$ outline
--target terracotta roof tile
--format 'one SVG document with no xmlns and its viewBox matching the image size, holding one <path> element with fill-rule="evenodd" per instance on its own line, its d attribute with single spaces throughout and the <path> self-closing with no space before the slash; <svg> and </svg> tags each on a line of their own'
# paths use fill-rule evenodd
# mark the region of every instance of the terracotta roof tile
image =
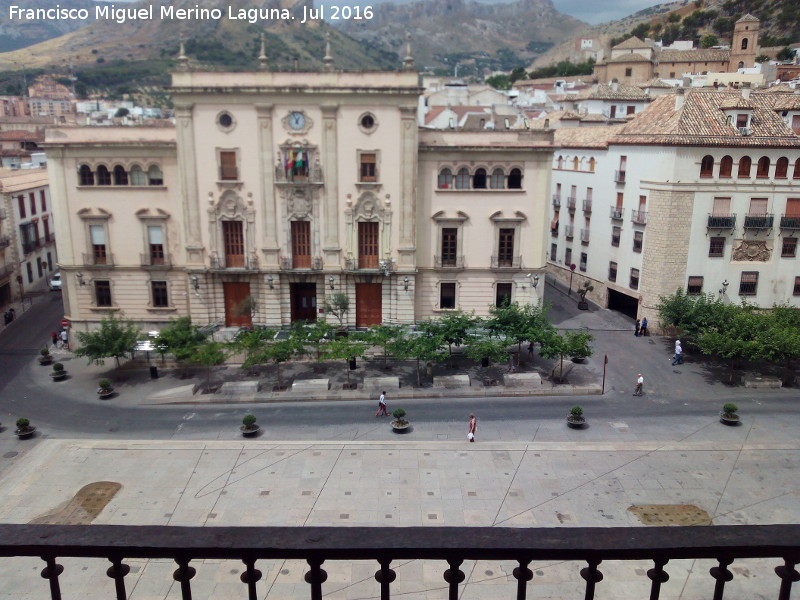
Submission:
<svg viewBox="0 0 800 600">
<path fill-rule="evenodd" d="M 603 64 L 629 63 L 630 62 L 651 62 L 651 59 L 635 53 L 630 53 L 632 54 L 627 54 L 606 60 Z"/>
<path fill-rule="evenodd" d="M 730 50 L 726 49 L 699 49 L 685 50 L 665 49 L 661 50 L 657 57 L 658 61 L 662 63 L 669 62 L 669 63 L 678 62 L 727 62 L 730 57 Z"/>
<path fill-rule="evenodd" d="M 615 89 L 614 84 L 598 84 L 588 89 L 582 91 L 577 94 L 577 99 L 628 100 L 632 101 L 639 100 L 646 100 L 650 98 L 640 87 L 636 86 L 621 84 L 617 84 Z"/>
<path fill-rule="evenodd" d="M 570 128 L 560 128 L 555 130 L 554 144 L 558 147 L 569 148 L 607 148 L 609 140 L 620 130 L 621 126 L 618 125 L 614 126 L 598 126 Z"/>
<path fill-rule="evenodd" d="M 636 36 L 631 36 L 622 42 L 611 48 L 614 49 L 633 49 L 648 48 L 651 46 Z"/>
<path fill-rule="evenodd" d="M 749 22 L 760 22 L 760 20 L 751 14 L 747 13 L 742 17 L 738 20 L 737 19 L 736 23 Z"/>
</svg>

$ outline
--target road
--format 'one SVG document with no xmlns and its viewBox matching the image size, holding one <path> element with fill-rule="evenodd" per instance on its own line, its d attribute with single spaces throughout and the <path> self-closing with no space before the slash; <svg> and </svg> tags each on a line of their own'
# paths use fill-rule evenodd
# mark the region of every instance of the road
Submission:
<svg viewBox="0 0 800 600">
<path fill-rule="evenodd" d="M 57 384 L 44 395 L 40 386 L 31 381 L 30 366 L 59 323 L 63 312 L 59 294 L 52 293 L 37 302 L 0 333 L 0 416 L 8 432 L 20 415 L 29 418 L 47 438 L 168 439 L 237 439 L 242 415 L 253 411 L 270 439 L 354 439 L 371 440 L 394 439 L 387 423 L 374 418 L 374 401 L 214 405 L 143 406 L 109 402 L 76 402 L 61 393 L 70 383 Z M 528 440 L 545 424 L 555 432 L 564 429 L 563 420 L 571 405 L 581 403 L 594 437 L 616 424 L 675 419 L 676 425 L 707 417 L 712 419 L 732 390 L 712 381 L 701 390 L 695 382 L 706 373 L 691 377 L 688 369 L 684 375 L 673 369 L 659 349 L 650 352 L 646 390 L 653 380 L 662 382 L 643 398 L 631 398 L 631 385 L 646 348 L 672 343 L 658 338 L 635 339 L 628 330 L 598 332 L 595 344 L 598 357 L 608 353 L 611 358 L 605 396 L 576 397 L 403 399 L 402 403 L 414 425 L 414 439 L 460 439 L 465 433 L 467 415 L 472 412 L 479 414 L 481 439 Z M 778 412 L 797 415 L 799 408 L 792 392 L 744 394 L 740 388 L 733 396 L 747 416 Z M 570 316 L 554 311 L 556 318 L 569 324 Z M 602 369 L 602 360 L 594 360 L 597 369 Z M 389 399 L 389 411 L 398 406 Z"/>
</svg>

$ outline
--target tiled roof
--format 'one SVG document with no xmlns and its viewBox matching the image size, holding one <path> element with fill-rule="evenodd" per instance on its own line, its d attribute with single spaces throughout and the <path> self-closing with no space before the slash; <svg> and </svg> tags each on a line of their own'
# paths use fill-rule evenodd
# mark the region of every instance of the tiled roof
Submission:
<svg viewBox="0 0 800 600">
<path fill-rule="evenodd" d="M 0 140 L 7 141 L 15 140 L 24 141 L 44 141 L 44 135 L 39 132 L 33 132 L 25 130 L 9 130 L 7 131 L 0 131 Z"/>
<path fill-rule="evenodd" d="M 777 111 L 796 110 L 800 110 L 800 95 L 792 93 L 785 93 L 779 94 L 773 93 L 769 95 L 773 97 L 773 108 Z"/>
<path fill-rule="evenodd" d="M 760 22 L 760 20 L 752 15 L 753 14 L 747 13 L 749 14 L 746 14 L 738 20 L 737 19 L 736 23 L 749 22 Z"/>
<path fill-rule="evenodd" d="M 636 36 L 632 36 L 617 45 L 612 47 L 612 49 L 633 49 L 648 48 L 651 46 Z"/>
<path fill-rule="evenodd" d="M 603 64 L 615 64 L 619 63 L 640 62 L 651 62 L 651 59 L 636 53 L 630 53 L 632 54 L 627 54 L 606 60 Z"/>
<path fill-rule="evenodd" d="M 602 126 L 563 128 L 556 129 L 555 132 L 554 144 L 558 147 L 567 148 L 607 148 L 608 142 L 621 127 L 619 124 L 614 126 Z"/>
<path fill-rule="evenodd" d="M 598 84 L 586 90 L 581 91 L 577 94 L 577 98 L 582 100 L 587 99 L 616 100 L 628 100 L 632 101 L 639 100 L 646 100 L 649 98 L 640 87 L 622 84 Z"/>
<path fill-rule="evenodd" d="M 719 108 L 726 110 L 737 109 L 742 109 L 753 110 L 753 103 L 749 99 L 745 99 L 741 94 L 736 94 L 731 97 L 726 99 L 719 104 Z"/>
<path fill-rule="evenodd" d="M 785 83 L 781 83 L 759 91 L 759 93 L 795 93 L 796 89 Z M 797 88 L 797 91 L 800 91 L 800 88 Z"/>
<path fill-rule="evenodd" d="M 639 87 L 643 89 L 650 88 L 657 88 L 672 89 L 674 86 L 664 82 L 658 78 L 654 78 L 646 82 L 638 84 L 638 88 Z"/>
<path fill-rule="evenodd" d="M 43 186 L 47 186 L 49 182 L 47 170 L 43 168 L 25 169 L 20 170 L 0 169 L 0 193 L 11 193 Z"/>
<path fill-rule="evenodd" d="M 657 57 L 658 61 L 662 63 L 669 62 L 727 62 L 730 57 L 730 49 L 709 49 L 676 50 L 674 49 L 665 49 L 661 50 Z"/>
<path fill-rule="evenodd" d="M 753 108 L 750 126 L 751 135 L 741 135 L 735 126 L 729 124 L 725 112 L 720 108 L 724 104 L 732 104 L 741 93 L 737 91 L 718 91 L 690 90 L 685 93 L 682 106 L 676 109 L 676 97 L 672 95 L 663 96 L 656 99 L 636 118 L 622 127 L 610 142 L 619 144 L 751 147 L 791 147 L 800 148 L 800 139 L 774 110 L 774 95 L 751 94 L 749 101 Z"/>
</svg>

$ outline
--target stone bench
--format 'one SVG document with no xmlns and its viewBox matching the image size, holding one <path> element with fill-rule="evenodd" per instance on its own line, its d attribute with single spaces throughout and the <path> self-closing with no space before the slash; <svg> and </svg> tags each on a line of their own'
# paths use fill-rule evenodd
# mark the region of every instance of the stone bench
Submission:
<svg viewBox="0 0 800 600">
<path fill-rule="evenodd" d="M 326 378 L 327 379 L 309 379 L 295 380 L 292 384 L 291 392 L 310 393 L 327 392 L 330 388 L 330 380 Z"/>
<path fill-rule="evenodd" d="M 399 377 L 393 376 L 385 377 L 365 377 L 364 379 L 363 386 L 364 390 L 390 390 L 388 389 L 396 390 L 400 388 Z"/>
<path fill-rule="evenodd" d="M 155 401 L 186 398 L 194 395 L 198 388 L 198 384 L 194 383 L 170 388 L 156 392 L 147 396 L 147 400 Z"/>
<path fill-rule="evenodd" d="M 451 388 L 470 387 L 470 382 L 469 375 L 465 374 L 456 375 L 438 376 L 433 377 L 433 388 Z"/>
<path fill-rule="evenodd" d="M 780 378 L 755 376 L 744 377 L 744 384 L 745 388 L 782 388 L 782 382 Z"/>
<path fill-rule="evenodd" d="M 504 385 L 510 387 L 541 387 L 542 383 L 541 376 L 539 373 L 510 373 L 503 376 Z"/>
<path fill-rule="evenodd" d="M 248 394 L 252 395 L 258 393 L 259 381 L 233 381 L 223 383 L 217 393 L 224 395 L 244 395 Z"/>
</svg>

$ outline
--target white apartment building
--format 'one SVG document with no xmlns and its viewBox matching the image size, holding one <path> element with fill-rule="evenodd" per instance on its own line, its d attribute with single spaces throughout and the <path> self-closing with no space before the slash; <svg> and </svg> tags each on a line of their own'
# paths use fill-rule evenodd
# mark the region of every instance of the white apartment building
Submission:
<svg viewBox="0 0 800 600">
<path fill-rule="evenodd" d="M 589 297 L 600 304 L 655 321 L 658 298 L 681 288 L 692 294 L 715 293 L 734 303 L 742 298 L 764 307 L 785 303 L 800 306 L 800 265 L 797 258 L 797 241 L 800 230 L 800 135 L 800 95 L 743 91 L 695 90 L 659 98 L 631 122 L 621 126 L 557 130 L 553 169 L 549 270 L 565 283 L 570 279 L 570 265 L 574 264 L 573 289 L 588 279 L 595 287 Z"/>
</svg>

